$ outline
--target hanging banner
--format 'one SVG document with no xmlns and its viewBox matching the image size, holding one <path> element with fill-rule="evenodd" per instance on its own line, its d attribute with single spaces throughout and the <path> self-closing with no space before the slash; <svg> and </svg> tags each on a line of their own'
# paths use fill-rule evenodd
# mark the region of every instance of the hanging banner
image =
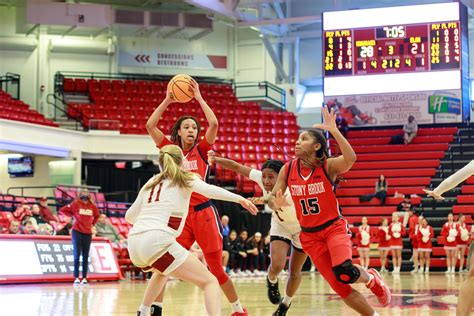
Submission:
<svg viewBox="0 0 474 316">
<path fill-rule="evenodd" d="M 349 126 L 373 126 L 396 125 L 402 125 L 406 123 L 408 116 L 413 115 L 418 124 L 449 123 L 462 122 L 461 105 L 462 94 L 461 90 L 447 90 L 445 91 L 428 91 L 401 93 L 344 96 L 330 97 L 325 97 L 325 103 L 330 108 L 334 108 L 336 114 L 345 119 Z"/>
<path fill-rule="evenodd" d="M 218 69 L 227 69 L 227 56 L 222 56 L 202 54 L 192 53 L 185 53 L 157 51 L 139 52 L 129 52 L 121 51 L 119 54 L 119 67 L 144 67 L 167 68 L 199 69 L 215 70 Z"/>
</svg>

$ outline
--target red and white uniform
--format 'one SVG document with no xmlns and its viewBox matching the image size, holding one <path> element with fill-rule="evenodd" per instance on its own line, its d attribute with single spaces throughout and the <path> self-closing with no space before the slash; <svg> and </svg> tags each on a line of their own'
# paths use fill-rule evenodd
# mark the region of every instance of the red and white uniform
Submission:
<svg viewBox="0 0 474 316">
<path fill-rule="evenodd" d="M 408 235 L 410 239 L 413 249 L 417 249 L 418 247 L 418 239 L 417 234 L 416 227 L 418 224 L 418 220 L 419 220 L 418 216 L 414 215 L 412 215 L 408 220 Z"/>
<path fill-rule="evenodd" d="M 297 218 L 301 227 L 300 239 L 303 249 L 311 258 L 318 270 L 337 294 L 343 298 L 347 298 L 352 292 L 351 286 L 338 281 L 332 269 L 348 260 L 352 260 L 351 235 L 346 220 L 341 217 L 339 205 L 333 190 L 333 185 L 326 172 L 326 165 L 312 169 L 304 167 L 298 158 L 286 163 L 284 169 L 287 175 L 287 183 L 295 208 Z"/>
<path fill-rule="evenodd" d="M 389 227 L 389 233 L 391 237 L 390 242 L 390 248 L 393 249 L 403 249 L 403 242 L 402 237 L 405 236 L 406 232 L 405 228 L 401 222 L 394 223 L 392 222 Z"/>
<path fill-rule="evenodd" d="M 370 248 L 370 236 L 371 238 L 370 231 L 370 226 L 366 225 L 368 226 L 362 227 L 364 226 L 359 226 L 359 230 L 357 234 L 356 233 L 356 237 L 358 244 L 358 248 Z"/>
<path fill-rule="evenodd" d="M 389 233 L 389 226 L 384 226 L 386 227 L 380 226 L 379 229 L 378 234 L 379 240 L 378 249 L 381 250 L 390 250 L 390 241 L 391 237 Z"/>
<path fill-rule="evenodd" d="M 300 250 L 302 249 L 301 243 L 299 237 L 301 229 L 297 218 L 295 209 L 290 194 L 288 187 L 285 193 L 288 197 L 289 206 L 283 206 L 277 211 L 272 211 L 272 215 L 270 231 L 270 236 L 282 238 L 292 244 L 292 246 Z M 257 183 L 264 193 L 264 197 L 268 196 L 271 192 L 266 191 L 262 179 L 262 171 L 254 169 L 251 169 L 249 176 L 250 179 Z M 265 209 L 269 206 L 265 205 Z"/>
<path fill-rule="evenodd" d="M 183 231 L 188 213 L 190 200 L 193 193 L 205 194 L 212 198 L 230 201 L 238 202 L 241 197 L 217 187 L 209 185 L 196 177 L 191 183 L 190 188 L 181 188 L 177 186 L 171 186 L 171 181 L 166 179 L 151 188 L 144 188 L 151 182 L 153 178 L 142 188 L 136 200 L 126 213 L 125 219 L 133 225 L 128 236 L 128 248 L 131 260 L 135 265 L 148 271 L 155 269 L 166 275 L 173 271 L 185 261 L 189 252 L 175 240 Z"/>
<path fill-rule="evenodd" d="M 211 273 L 218 279 L 219 284 L 224 284 L 229 279 L 222 266 L 222 246 L 223 248 L 222 225 L 217 210 L 209 199 L 197 193 L 193 193 L 189 205 L 189 213 L 186 219 L 186 223 L 181 234 L 176 241 L 188 250 L 196 241 L 202 250 Z M 185 170 L 198 174 L 204 181 L 208 180 L 210 168 L 207 159 L 207 152 L 211 149 L 212 145 L 208 144 L 205 139 L 195 145 L 188 151 L 183 151 L 185 158 L 183 164 Z M 166 137 L 158 148 L 172 144 Z"/>
<path fill-rule="evenodd" d="M 464 223 L 462 224 L 458 223 L 457 227 L 458 231 L 457 242 L 457 247 L 460 248 L 467 248 L 470 242 L 470 228 Z"/>
<path fill-rule="evenodd" d="M 446 222 L 442 227 L 441 236 L 445 236 L 445 240 L 444 249 L 450 250 L 454 250 L 457 249 L 457 240 L 458 232 L 457 223 L 453 222 L 453 223 Z"/>
<path fill-rule="evenodd" d="M 429 225 L 425 226 L 427 227 L 418 227 L 417 231 L 418 245 L 418 251 L 421 252 L 432 252 L 432 241 L 431 241 L 434 236 L 433 228 Z"/>
</svg>

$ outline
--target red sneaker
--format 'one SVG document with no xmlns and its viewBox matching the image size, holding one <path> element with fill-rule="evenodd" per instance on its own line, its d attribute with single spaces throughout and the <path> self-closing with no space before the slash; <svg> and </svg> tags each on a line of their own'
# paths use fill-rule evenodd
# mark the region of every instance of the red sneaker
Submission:
<svg viewBox="0 0 474 316">
<path fill-rule="evenodd" d="M 242 313 L 238 312 L 235 312 L 230 315 L 232 316 L 248 316 L 248 313 L 246 309 L 244 308 L 243 307 L 243 311 Z"/>
<path fill-rule="evenodd" d="M 391 294 L 390 290 L 386 284 L 384 282 L 381 276 L 378 271 L 372 268 L 368 270 L 368 273 L 372 275 L 373 277 L 369 284 L 365 285 L 377 296 L 378 301 L 380 302 L 382 306 L 386 306 L 390 304 L 391 298 Z"/>
</svg>

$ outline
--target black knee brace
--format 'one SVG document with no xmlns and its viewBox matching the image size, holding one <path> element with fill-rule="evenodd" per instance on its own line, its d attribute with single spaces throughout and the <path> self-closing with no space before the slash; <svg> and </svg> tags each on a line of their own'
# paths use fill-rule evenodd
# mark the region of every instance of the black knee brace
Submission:
<svg viewBox="0 0 474 316">
<path fill-rule="evenodd" d="M 351 260 L 349 259 L 340 265 L 333 267 L 333 271 L 338 281 L 343 282 L 341 283 L 348 284 L 355 283 L 360 276 L 360 272 L 358 268 L 354 266 Z"/>
</svg>

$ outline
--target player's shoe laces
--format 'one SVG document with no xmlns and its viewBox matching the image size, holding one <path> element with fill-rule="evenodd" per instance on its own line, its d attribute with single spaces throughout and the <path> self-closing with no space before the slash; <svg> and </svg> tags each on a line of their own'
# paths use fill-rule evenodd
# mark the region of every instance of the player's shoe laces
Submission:
<svg viewBox="0 0 474 316">
<path fill-rule="evenodd" d="M 391 295 L 390 290 L 386 284 L 384 282 L 378 271 L 376 271 L 376 270 L 372 268 L 368 270 L 368 273 L 372 275 L 373 279 L 366 285 L 376 296 L 378 300 L 381 304 L 383 306 L 385 306 L 389 304 L 391 300 Z"/>
<path fill-rule="evenodd" d="M 267 294 L 269 301 L 273 304 L 277 304 L 279 303 L 281 299 L 281 295 L 279 291 L 279 288 L 278 281 L 275 283 L 271 283 L 268 278 L 268 275 L 266 279 L 267 283 Z"/>
<path fill-rule="evenodd" d="M 162 307 L 154 305 L 152 305 L 150 309 L 151 313 L 151 316 L 162 316 Z"/>
<path fill-rule="evenodd" d="M 287 312 L 291 305 L 291 304 L 288 306 L 283 303 L 284 302 L 280 302 L 277 309 L 272 315 L 273 316 L 285 316 Z"/>
<path fill-rule="evenodd" d="M 248 316 L 248 313 L 246 309 L 244 308 L 243 307 L 243 312 L 235 312 L 230 315 L 232 316 Z"/>
</svg>

